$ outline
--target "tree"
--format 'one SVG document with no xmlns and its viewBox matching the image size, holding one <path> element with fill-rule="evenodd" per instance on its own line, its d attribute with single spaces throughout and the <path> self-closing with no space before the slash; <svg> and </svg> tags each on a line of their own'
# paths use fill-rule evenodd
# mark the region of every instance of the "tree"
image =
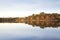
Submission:
<svg viewBox="0 0 60 40">
<path fill-rule="evenodd" d="M 40 15 L 45 15 L 44 12 L 41 12 Z"/>
</svg>

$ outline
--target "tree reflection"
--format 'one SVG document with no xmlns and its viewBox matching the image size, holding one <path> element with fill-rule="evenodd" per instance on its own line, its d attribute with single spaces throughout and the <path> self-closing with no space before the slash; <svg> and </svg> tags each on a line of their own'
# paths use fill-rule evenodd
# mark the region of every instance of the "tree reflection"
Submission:
<svg viewBox="0 0 60 40">
<path fill-rule="evenodd" d="M 42 28 L 49 27 L 59 27 L 60 25 L 60 14 L 55 13 L 49 14 L 50 13 L 47 14 L 43 12 L 39 13 L 41 14 L 34 14 L 30 16 L 26 17 L 19 17 L 11 18 L 13 17 L 9 18 L 0 18 L 0 23 L 24 23 L 34 26 L 32 27 L 37 26 L 38 26 Z"/>
<path fill-rule="evenodd" d="M 28 17 L 27 18 L 28 21 L 24 23 L 26 23 L 33 26 L 39 26 L 40 28 L 51 27 L 59 27 L 60 25 L 60 14 L 52 13 L 54 14 L 45 14 L 44 12 L 41 12 L 41 14 L 39 14 L 34 15 L 34 13 L 32 16 Z M 29 18 L 29 19 L 28 20 L 28 18 Z"/>
</svg>

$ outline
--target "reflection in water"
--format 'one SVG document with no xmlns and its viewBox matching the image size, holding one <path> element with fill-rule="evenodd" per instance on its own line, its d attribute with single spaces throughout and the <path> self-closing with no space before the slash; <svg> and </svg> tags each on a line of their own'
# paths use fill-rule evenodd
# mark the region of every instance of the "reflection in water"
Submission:
<svg viewBox="0 0 60 40">
<path fill-rule="evenodd" d="M 40 28 L 51 27 L 59 27 L 60 26 L 60 22 L 56 21 L 30 21 L 25 23 L 33 26 L 33 27 L 36 26 L 36 27 L 39 26 Z"/>
<path fill-rule="evenodd" d="M 38 26 L 42 28 L 47 27 L 59 27 L 60 25 L 60 14 L 53 13 L 51 14 L 47 14 L 43 12 L 39 13 L 41 14 L 35 14 L 37 15 L 34 14 L 30 16 L 26 17 L 21 17 L 9 18 L 0 18 L 0 23 L 24 23 L 34 26 Z"/>
<path fill-rule="evenodd" d="M 46 14 L 43 12 L 39 13 L 41 14 L 35 14 L 37 15 L 33 14 L 32 16 L 25 17 L 25 23 L 33 26 L 38 26 L 42 28 L 47 27 L 59 27 L 60 25 L 60 14 L 52 13 L 54 14 Z"/>
<path fill-rule="evenodd" d="M 5 24 L 7 23 L 2 24 L 4 23 L 0 24 L 0 40 L 48 40 L 53 39 L 51 40 L 56 39 L 54 40 L 60 39 L 60 28 L 47 28 L 43 29 L 38 27 L 33 27 L 29 25 L 19 23 L 15 24 L 17 23 L 7 24 L 9 23 Z"/>
</svg>

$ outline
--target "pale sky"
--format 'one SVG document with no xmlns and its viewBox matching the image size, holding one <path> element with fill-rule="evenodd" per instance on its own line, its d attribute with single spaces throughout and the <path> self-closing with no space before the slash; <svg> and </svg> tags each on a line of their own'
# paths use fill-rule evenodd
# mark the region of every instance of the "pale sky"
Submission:
<svg viewBox="0 0 60 40">
<path fill-rule="evenodd" d="M 30 15 L 34 14 L 32 13 L 36 14 L 42 12 L 49 12 L 47 13 L 51 12 L 55 12 L 60 13 L 60 0 L 0 0 L 0 17 L 24 17 Z"/>
</svg>

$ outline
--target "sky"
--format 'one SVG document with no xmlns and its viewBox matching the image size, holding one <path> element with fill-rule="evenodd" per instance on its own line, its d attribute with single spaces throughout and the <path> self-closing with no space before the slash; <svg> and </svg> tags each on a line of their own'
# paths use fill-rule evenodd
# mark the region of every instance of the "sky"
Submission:
<svg viewBox="0 0 60 40">
<path fill-rule="evenodd" d="M 35 14 L 39 14 L 40 12 L 53 13 L 53 12 L 56 13 L 60 13 L 60 0 L 0 0 L 0 17 L 23 17 L 31 15 L 34 13 Z"/>
</svg>

